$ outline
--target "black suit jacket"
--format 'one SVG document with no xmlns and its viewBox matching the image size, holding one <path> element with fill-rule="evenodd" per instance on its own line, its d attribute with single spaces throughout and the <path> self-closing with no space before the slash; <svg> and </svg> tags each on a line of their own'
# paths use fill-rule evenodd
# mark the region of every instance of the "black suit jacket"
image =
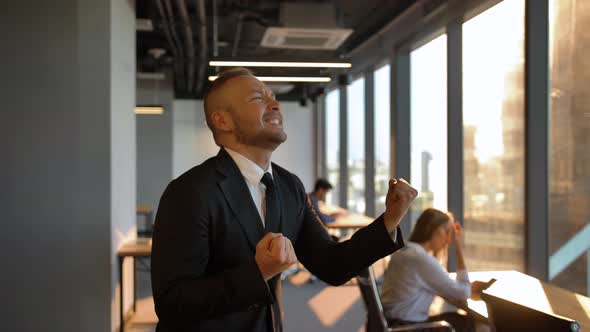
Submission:
<svg viewBox="0 0 590 332">
<path fill-rule="evenodd" d="M 158 208 L 153 238 L 151 273 L 156 312 L 159 318 L 158 331 L 272 331 L 271 306 L 277 306 L 273 291 L 278 275 L 266 284 L 255 262 L 255 246 L 265 233 L 261 220 L 242 174 L 227 152 L 222 148 L 218 155 L 193 168 L 170 183 L 163 194 Z M 313 274 L 332 285 L 343 284 L 369 265 L 403 246 L 400 228 L 395 243 L 386 231 L 382 217 L 355 233 L 350 240 L 339 243 L 333 241 L 314 212 L 301 182 L 297 177 L 273 163 L 273 178 L 278 187 L 281 215 L 280 222 L 273 226 L 292 241 L 299 261 Z M 275 322 L 280 330 L 280 317 Z"/>
</svg>

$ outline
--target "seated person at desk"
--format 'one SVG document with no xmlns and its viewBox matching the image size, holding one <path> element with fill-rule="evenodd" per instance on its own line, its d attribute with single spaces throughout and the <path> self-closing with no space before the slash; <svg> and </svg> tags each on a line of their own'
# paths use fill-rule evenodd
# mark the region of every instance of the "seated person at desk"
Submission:
<svg viewBox="0 0 590 332">
<path fill-rule="evenodd" d="M 324 224 L 327 224 L 335 221 L 338 215 L 343 213 L 339 211 L 327 214 L 321 212 L 319 205 L 319 201 L 325 202 L 327 194 L 333 188 L 331 184 L 325 179 L 319 178 L 315 184 L 314 191 L 308 194 L 314 209 L 316 213 L 320 218 Z"/>
<path fill-rule="evenodd" d="M 475 331 L 474 322 L 471 317 L 452 312 L 429 317 L 429 309 L 434 297 L 438 295 L 445 299 L 459 301 L 465 301 L 470 297 L 472 292 L 477 292 L 486 284 L 478 281 L 470 283 L 459 238 L 462 232 L 461 226 L 453 220 L 452 214 L 429 208 L 424 211 L 418 219 L 406 247 L 391 256 L 388 268 L 385 272 L 381 291 L 384 313 L 391 327 L 419 322 L 444 320 L 450 323 L 458 331 Z M 451 241 L 453 241 L 457 258 L 457 276 L 456 280 L 451 279 L 448 273 L 436 258 L 445 253 Z"/>
</svg>

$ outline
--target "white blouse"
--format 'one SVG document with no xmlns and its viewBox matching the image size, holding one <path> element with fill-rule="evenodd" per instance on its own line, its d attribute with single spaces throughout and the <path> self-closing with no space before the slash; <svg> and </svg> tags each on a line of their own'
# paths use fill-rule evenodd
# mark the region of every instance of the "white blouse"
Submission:
<svg viewBox="0 0 590 332">
<path fill-rule="evenodd" d="M 408 242 L 405 247 L 392 255 L 389 265 L 385 273 L 381 291 L 381 295 L 385 317 L 417 322 L 428 320 L 429 308 L 436 294 L 444 298 L 463 301 L 469 298 L 471 294 L 471 287 L 466 270 L 458 271 L 456 280 L 451 279 L 448 273 L 441 265 L 437 259 L 426 251 L 419 243 Z"/>
</svg>

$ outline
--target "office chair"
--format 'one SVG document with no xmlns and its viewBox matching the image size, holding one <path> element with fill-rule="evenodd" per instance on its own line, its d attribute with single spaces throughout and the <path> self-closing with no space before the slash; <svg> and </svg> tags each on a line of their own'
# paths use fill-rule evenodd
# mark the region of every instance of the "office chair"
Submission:
<svg viewBox="0 0 590 332">
<path fill-rule="evenodd" d="M 356 278 L 367 311 L 366 332 L 394 332 L 417 331 L 426 331 L 455 332 L 454 328 L 449 323 L 445 321 L 427 322 L 393 327 L 389 327 L 385 317 L 381 300 L 376 284 L 374 273 L 372 267 L 368 267 L 360 272 Z"/>
</svg>

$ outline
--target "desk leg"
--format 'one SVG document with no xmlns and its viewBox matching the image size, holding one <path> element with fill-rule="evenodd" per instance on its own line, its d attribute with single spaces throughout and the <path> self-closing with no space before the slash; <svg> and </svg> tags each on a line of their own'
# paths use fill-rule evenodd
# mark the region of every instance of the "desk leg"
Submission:
<svg viewBox="0 0 590 332">
<path fill-rule="evenodd" d="M 124 307 L 123 298 L 124 294 L 123 287 L 123 267 L 124 257 L 120 257 L 118 258 L 119 264 L 119 270 L 120 296 L 120 327 L 119 332 L 124 332 Z"/>
<path fill-rule="evenodd" d="M 133 261 L 133 310 L 134 314 L 137 312 L 136 307 L 136 302 L 137 288 L 136 263 L 136 257 L 132 257 Z"/>
</svg>

